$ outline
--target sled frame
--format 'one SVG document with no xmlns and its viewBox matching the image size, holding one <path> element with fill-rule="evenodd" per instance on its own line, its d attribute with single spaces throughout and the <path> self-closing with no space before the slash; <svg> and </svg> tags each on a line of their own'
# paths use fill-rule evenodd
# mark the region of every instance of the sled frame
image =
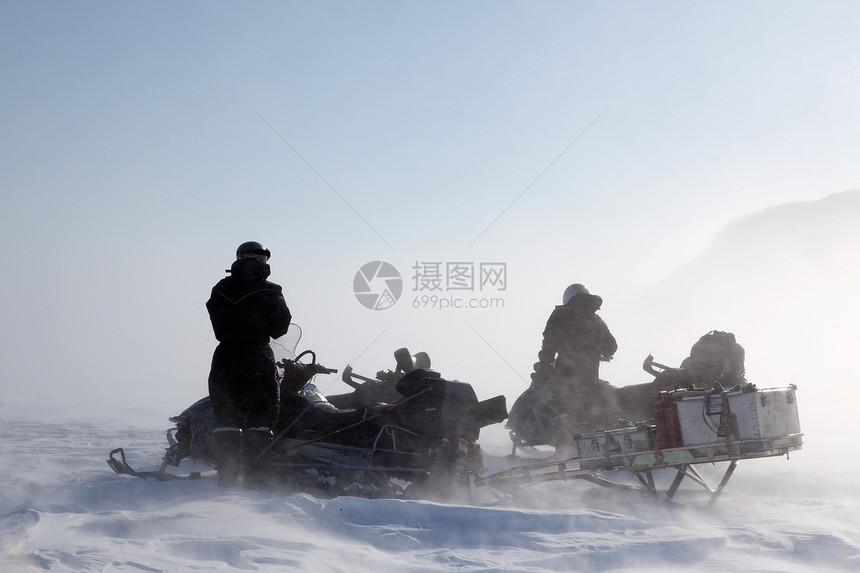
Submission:
<svg viewBox="0 0 860 573">
<path fill-rule="evenodd" d="M 607 487 L 626 490 L 641 489 L 655 499 L 671 503 L 685 478 L 703 487 L 710 494 L 707 506 L 713 506 L 728 484 L 741 460 L 787 456 L 792 452 L 802 448 L 802 434 L 792 434 L 781 438 L 733 441 L 729 444 L 710 444 L 692 447 L 683 447 L 632 453 L 615 453 L 601 456 L 541 462 L 516 467 L 476 479 L 478 485 L 487 485 L 499 499 L 511 497 L 521 488 L 551 481 L 581 480 Z M 700 464 L 715 464 L 727 461 L 728 465 L 717 485 L 712 488 L 695 467 Z M 664 492 L 659 491 L 654 476 L 655 470 L 676 469 L 673 480 Z M 609 472 L 624 472 L 630 474 L 637 483 L 632 484 L 623 483 L 602 475 Z"/>
</svg>

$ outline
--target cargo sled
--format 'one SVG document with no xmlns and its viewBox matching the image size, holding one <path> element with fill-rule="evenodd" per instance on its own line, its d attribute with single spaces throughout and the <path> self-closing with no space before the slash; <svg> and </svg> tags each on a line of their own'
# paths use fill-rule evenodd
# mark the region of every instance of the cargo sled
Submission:
<svg viewBox="0 0 860 573">
<path fill-rule="evenodd" d="M 651 354 L 644 360 L 643 369 L 654 377 L 653 382 L 617 388 L 602 380 L 590 389 L 594 394 L 589 401 L 593 406 L 574 419 L 554 411 L 549 387 L 530 387 L 512 406 L 507 426 L 513 443 L 512 456 L 520 449 L 543 445 L 556 446 L 555 460 L 520 466 L 485 477 L 479 480 L 498 491 L 510 493 L 520 487 L 544 481 L 582 479 L 607 486 L 629 487 L 607 477 L 618 472 L 632 474 L 638 484 L 654 496 L 658 496 L 654 473 L 659 470 L 676 470 L 675 476 L 665 493 L 665 499 L 671 500 L 685 477 L 712 492 L 711 502 L 715 501 L 742 460 L 786 455 L 803 447 L 796 401 L 796 387 L 758 389 L 744 378 L 745 352 L 732 333 L 714 330 L 703 335 L 692 345 L 689 356 L 676 368 L 655 362 Z M 697 464 L 727 462 L 725 473 L 715 488 L 711 488 L 696 469 Z"/>
<path fill-rule="evenodd" d="M 802 448 L 802 437 L 796 401 L 796 386 L 758 389 L 752 384 L 743 384 L 728 390 L 719 385 L 709 390 L 695 389 L 676 389 L 659 393 L 653 407 L 653 420 L 623 427 L 574 435 L 573 445 L 565 448 L 563 458 L 518 466 L 478 479 L 478 484 L 490 486 L 499 496 L 511 496 L 518 488 L 550 481 L 580 479 L 611 487 L 640 487 L 655 497 L 672 500 L 683 480 L 687 477 L 711 493 L 709 503 L 714 503 L 727 484 L 740 461 L 787 455 Z M 722 479 L 712 488 L 695 468 L 700 464 L 713 464 L 721 462 L 728 463 Z M 654 474 L 660 470 L 675 470 L 675 476 L 665 492 L 658 492 Z M 628 485 L 610 477 L 620 472 L 632 475 L 637 483 Z"/>
</svg>

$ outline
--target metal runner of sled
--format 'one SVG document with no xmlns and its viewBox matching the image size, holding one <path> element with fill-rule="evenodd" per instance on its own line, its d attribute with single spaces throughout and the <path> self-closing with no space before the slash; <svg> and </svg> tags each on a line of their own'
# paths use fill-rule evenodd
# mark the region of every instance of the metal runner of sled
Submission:
<svg viewBox="0 0 860 573">
<path fill-rule="evenodd" d="M 720 388 L 709 391 L 697 390 L 677 390 L 660 393 L 656 402 L 654 424 L 641 423 L 635 426 L 573 436 L 579 455 L 568 459 L 539 462 L 511 468 L 479 479 L 478 483 L 509 495 L 521 487 L 551 481 L 579 479 L 606 486 L 630 489 L 638 486 L 618 482 L 601 475 L 610 472 L 626 472 L 631 474 L 641 487 L 656 498 L 660 497 L 654 477 L 655 470 L 675 469 L 677 473 L 663 496 L 666 501 L 671 501 L 686 476 L 711 493 L 709 504 L 713 504 L 726 486 L 739 461 L 787 455 L 803 447 L 795 396 L 796 387 L 761 389 L 749 385 L 727 391 Z M 728 462 L 728 467 L 715 488 L 710 487 L 695 467 L 699 464 Z"/>
<path fill-rule="evenodd" d="M 682 447 L 618 455 L 590 457 L 576 457 L 559 461 L 549 461 L 515 467 L 479 478 L 475 485 L 485 485 L 506 494 L 511 494 L 522 487 L 546 482 L 579 479 L 604 486 L 634 490 L 637 486 L 618 482 L 601 475 L 610 472 L 629 472 L 646 491 L 656 498 L 661 498 L 655 483 L 653 472 L 657 470 L 676 469 L 677 473 L 663 496 L 664 501 L 671 501 L 685 477 L 699 484 L 711 493 L 709 505 L 713 504 L 726 486 L 740 461 L 744 460 L 787 455 L 802 448 L 802 434 L 794 434 L 781 438 L 764 441 L 759 439 L 734 442 L 735 449 L 726 452 L 725 444 L 711 444 L 694 447 Z M 711 488 L 694 466 L 698 464 L 730 462 L 717 486 Z M 765 448 L 744 451 L 748 445 Z"/>
</svg>

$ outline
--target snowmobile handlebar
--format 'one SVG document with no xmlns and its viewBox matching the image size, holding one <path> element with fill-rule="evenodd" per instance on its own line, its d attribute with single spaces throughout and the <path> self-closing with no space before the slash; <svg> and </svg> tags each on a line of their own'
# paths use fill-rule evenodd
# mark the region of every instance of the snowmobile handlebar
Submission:
<svg viewBox="0 0 860 573">
<path fill-rule="evenodd" d="M 275 364 L 286 370 L 290 364 L 299 365 L 305 369 L 310 369 L 314 371 L 314 373 L 327 374 L 337 373 L 339 371 L 333 368 L 329 368 L 317 363 L 315 351 L 310 350 L 305 350 L 299 354 L 294 360 L 283 359 Z M 306 364 L 300 361 L 306 355 L 311 355 L 311 362 Z"/>
<path fill-rule="evenodd" d="M 316 359 L 316 355 L 314 351 L 310 350 L 305 350 L 296 357 L 295 362 L 299 362 L 302 357 L 306 355 L 311 355 L 311 361 L 309 365 L 306 365 L 306 367 L 310 367 L 314 369 L 318 373 L 323 373 L 327 374 L 336 373 L 339 371 L 336 369 L 328 368 L 321 365 L 317 363 Z"/>
<path fill-rule="evenodd" d="M 344 369 L 342 376 L 343 381 L 354 389 L 358 389 L 361 385 L 356 379 L 365 382 L 370 382 L 377 383 L 380 381 L 354 373 L 351 365 L 347 365 Z"/>
<path fill-rule="evenodd" d="M 329 368 L 319 364 L 314 363 L 309 366 L 315 369 L 317 373 L 326 374 L 330 374 L 337 373 L 338 369 Z"/>
<path fill-rule="evenodd" d="M 667 370 L 671 370 L 674 368 L 655 362 L 653 356 L 654 355 L 649 354 L 646 358 L 643 363 L 643 370 L 655 376 L 656 376 Z"/>
</svg>

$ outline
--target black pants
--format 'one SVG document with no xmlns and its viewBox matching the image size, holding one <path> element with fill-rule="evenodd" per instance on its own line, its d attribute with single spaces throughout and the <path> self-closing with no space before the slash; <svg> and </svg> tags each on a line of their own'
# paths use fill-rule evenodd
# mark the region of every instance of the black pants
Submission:
<svg viewBox="0 0 860 573">
<path fill-rule="evenodd" d="M 211 402 L 218 426 L 224 427 L 247 428 L 274 427 L 278 409 L 278 388 L 273 354 L 268 345 L 261 347 L 238 347 L 230 345 L 219 344 L 214 353 L 208 382 Z"/>
</svg>

